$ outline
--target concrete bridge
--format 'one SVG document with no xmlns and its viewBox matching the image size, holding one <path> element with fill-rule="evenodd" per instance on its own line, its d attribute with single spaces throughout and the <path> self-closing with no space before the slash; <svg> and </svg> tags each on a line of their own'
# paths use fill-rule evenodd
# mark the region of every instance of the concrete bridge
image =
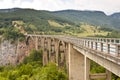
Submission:
<svg viewBox="0 0 120 80">
<path fill-rule="evenodd" d="M 104 78 L 106 80 L 111 80 L 111 73 L 113 73 L 118 76 L 120 77 L 120 39 L 110 38 L 81 38 L 69 36 L 55 35 L 29 35 L 31 34 L 27 35 L 27 42 L 26 40 L 27 45 L 31 44 L 31 41 L 35 49 L 43 48 L 43 65 L 45 65 L 49 62 L 54 62 L 58 64 L 58 66 L 66 66 L 67 71 L 69 75 L 69 80 L 87 80 Z M 107 70 L 105 71 L 107 72 L 103 73 L 90 74 L 90 60 L 91 60 L 97 63 L 102 66 Z"/>
</svg>

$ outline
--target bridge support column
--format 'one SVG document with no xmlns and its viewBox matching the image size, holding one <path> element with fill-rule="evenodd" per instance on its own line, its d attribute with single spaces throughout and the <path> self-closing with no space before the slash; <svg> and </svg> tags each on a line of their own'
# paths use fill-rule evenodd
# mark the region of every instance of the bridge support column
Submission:
<svg viewBox="0 0 120 80">
<path fill-rule="evenodd" d="M 89 73 L 90 75 L 90 59 L 85 56 L 84 57 L 84 62 L 85 67 L 84 70 L 85 68 L 84 72 L 85 70 L 84 78 L 85 76 L 84 80 L 90 80 Z"/>
<path fill-rule="evenodd" d="M 51 54 L 50 52 L 51 56 L 50 61 L 51 62 L 55 63 L 56 59 L 54 58 L 56 57 L 55 50 L 55 40 L 52 40 L 51 43 Z"/>
<path fill-rule="evenodd" d="M 35 49 L 38 50 L 38 39 L 39 38 L 35 37 Z"/>
<path fill-rule="evenodd" d="M 55 64 L 58 64 L 58 60 L 59 54 L 58 56 L 59 52 L 59 46 L 58 48 L 59 44 L 58 46 L 58 40 L 56 40 L 55 43 L 55 53 L 56 57 L 54 58 L 56 58 L 55 62 L 57 63 Z"/>
<path fill-rule="evenodd" d="M 65 49 L 65 56 L 66 66 L 66 70 L 69 75 L 69 56 L 68 51 L 69 53 L 68 44 L 66 44 Z"/>
<path fill-rule="evenodd" d="M 111 80 L 111 72 L 107 70 L 106 71 L 106 80 Z"/>
<path fill-rule="evenodd" d="M 51 60 L 51 39 L 48 39 L 48 49 L 49 59 L 49 63 Z"/>
<path fill-rule="evenodd" d="M 46 49 L 45 51 L 45 39 L 43 37 L 41 40 L 41 44 L 43 52 L 43 65 L 49 64 L 48 63 L 48 53 Z"/>
<path fill-rule="evenodd" d="M 48 55 L 47 51 L 44 51 L 43 54 L 43 65 L 44 65 L 48 64 Z"/>
<path fill-rule="evenodd" d="M 41 47 L 44 52 L 44 38 L 41 38 Z"/>
<path fill-rule="evenodd" d="M 84 72 L 84 56 L 77 51 L 72 47 L 74 46 L 69 43 L 68 49 L 69 49 L 68 53 L 69 57 L 69 80 L 85 80 L 84 77 L 85 73 Z"/>
</svg>

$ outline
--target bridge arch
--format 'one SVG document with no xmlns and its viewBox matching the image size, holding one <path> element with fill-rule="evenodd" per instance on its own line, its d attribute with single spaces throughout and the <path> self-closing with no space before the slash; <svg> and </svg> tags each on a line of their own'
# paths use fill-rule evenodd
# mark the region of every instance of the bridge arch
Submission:
<svg viewBox="0 0 120 80">
<path fill-rule="evenodd" d="M 38 36 L 38 49 L 42 48 L 41 44 L 43 43 L 40 41 L 42 41 L 40 36 L 39 38 Z"/>
<path fill-rule="evenodd" d="M 29 49 L 28 50 L 36 48 L 35 47 L 35 42 L 33 37 L 31 36 L 27 36 L 26 39 L 26 44 Z"/>
<path fill-rule="evenodd" d="M 64 66 L 65 64 L 65 42 L 60 40 L 58 43 L 58 65 L 60 66 Z"/>
</svg>

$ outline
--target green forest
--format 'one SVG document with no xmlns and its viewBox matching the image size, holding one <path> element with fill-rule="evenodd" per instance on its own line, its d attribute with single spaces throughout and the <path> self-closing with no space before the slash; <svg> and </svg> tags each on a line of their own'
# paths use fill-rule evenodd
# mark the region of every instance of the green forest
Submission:
<svg viewBox="0 0 120 80">
<path fill-rule="evenodd" d="M 0 69 L 0 80 L 68 80 L 68 76 L 64 70 L 58 68 L 58 66 L 54 63 L 50 63 L 44 66 L 42 66 L 42 50 L 37 50 L 39 51 L 33 50 L 30 53 L 30 55 L 24 58 L 23 62 L 19 64 L 14 66 L 15 65 L 1 66 Z"/>
<path fill-rule="evenodd" d="M 120 36 L 119 33 L 120 20 L 111 16 L 108 16 L 102 12 L 96 11 L 79 11 L 73 10 L 57 11 L 53 12 L 41 10 L 27 9 L 14 8 L 9 10 L 7 11 L 9 12 L 5 12 L 0 10 L 0 34 L 1 36 L 4 32 L 5 34 L 6 29 L 8 29 L 12 27 L 15 27 L 15 32 L 19 32 L 22 30 L 27 33 L 30 34 L 58 34 L 71 35 L 80 37 L 95 36 L 114 37 L 118 37 Z M 17 27 L 12 23 L 16 21 L 18 25 Z M 21 27 L 21 30 L 17 28 Z M 7 36 L 6 35 L 6 34 L 3 35 Z M 23 23 L 20 23 L 21 22 Z"/>
</svg>

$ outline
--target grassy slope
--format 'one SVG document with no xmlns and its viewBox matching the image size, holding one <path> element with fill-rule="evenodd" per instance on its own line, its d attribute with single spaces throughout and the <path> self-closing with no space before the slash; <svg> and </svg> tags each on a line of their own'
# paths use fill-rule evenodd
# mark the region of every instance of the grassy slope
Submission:
<svg viewBox="0 0 120 80">
<path fill-rule="evenodd" d="M 92 36 L 96 34 L 99 34 L 106 35 L 108 32 L 100 30 L 94 26 L 92 26 L 89 24 L 82 24 L 80 23 L 85 23 L 80 20 L 82 20 L 87 22 L 88 21 L 93 22 L 98 21 L 99 23 L 103 23 L 101 22 L 100 22 L 103 17 L 100 16 L 104 16 L 105 18 L 105 14 L 104 13 L 94 12 L 88 12 L 90 11 L 84 12 L 78 12 L 80 11 L 73 12 L 75 11 L 71 12 L 71 10 L 68 14 L 68 12 L 62 12 L 64 14 L 60 14 L 62 13 L 60 12 L 56 12 L 61 16 L 55 15 L 56 13 L 54 13 L 47 11 L 38 11 L 30 9 L 19 9 L 11 12 L 6 13 L 6 12 L 4 13 L 0 13 L 0 26 L 1 28 L 10 25 L 12 21 L 23 21 L 24 24 L 23 25 L 24 28 L 22 29 L 28 30 L 30 31 L 28 32 L 35 32 L 39 33 L 40 32 L 44 32 L 48 34 L 67 34 L 71 35 L 86 36 Z M 67 17 L 62 17 L 61 15 L 65 15 Z M 79 24 L 76 24 L 76 20 L 79 23 Z M 97 18 L 95 16 L 94 18 L 94 15 L 98 16 Z M 101 17 L 100 19 L 99 19 L 96 19 L 98 18 Z M 88 17 L 91 16 L 92 18 Z M 85 14 L 84 15 L 84 16 L 81 15 Z M 25 32 L 23 30 L 21 31 Z M 75 24 L 74 22 L 75 20 Z M 23 22 L 19 22 L 21 23 Z"/>
<path fill-rule="evenodd" d="M 26 24 L 27 25 L 32 24 L 36 26 L 37 28 L 37 30 L 41 31 L 45 31 L 43 32 L 48 31 L 52 28 L 51 27 L 48 22 L 48 20 L 55 20 L 57 22 L 62 23 L 66 23 L 73 24 L 73 23 L 69 21 L 64 19 L 65 18 L 62 18 L 55 16 L 49 12 L 47 11 L 38 11 L 30 9 L 19 9 L 13 12 L 4 13 L 0 13 L 0 27 L 9 26 L 6 24 L 11 24 L 12 21 L 17 20 L 21 20 L 25 22 Z M 4 26 L 1 26 L 2 25 Z"/>
<path fill-rule="evenodd" d="M 89 25 L 81 25 L 81 29 L 84 29 L 84 32 L 77 35 L 81 37 L 88 36 L 101 35 L 105 36 L 109 33 L 106 31 L 98 30 L 100 29 L 93 26 Z"/>
<path fill-rule="evenodd" d="M 78 27 L 75 27 L 76 30 L 79 30 L 77 29 L 84 31 L 80 33 L 78 33 L 68 30 L 66 30 L 67 33 L 72 35 L 76 35 L 80 37 L 92 36 L 97 35 L 101 35 L 106 36 L 108 33 L 108 31 L 106 31 L 100 30 L 100 26 L 98 26 L 98 27 L 86 24 L 83 24 Z M 73 26 L 71 25 L 70 25 L 66 24 L 68 25 L 64 24 L 62 25 L 54 21 L 50 21 L 49 19 L 48 23 L 49 21 L 49 24 L 55 27 L 60 27 L 64 29 L 66 26 Z"/>
<path fill-rule="evenodd" d="M 120 29 L 119 25 L 120 27 L 120 19 L 114 18 L 103 13 L 104 12 L 96 11 L 84 11 L 70 10 L 65 10 L 61 11 L 56 11 L 52 13 L 58 16 L 63 17 L 74 22 L 79 24 L 79 22 L 81 22 L 88 23 L 88 24 L 100 26 L 105 27 L 117 29 Z"/>
</svg>

